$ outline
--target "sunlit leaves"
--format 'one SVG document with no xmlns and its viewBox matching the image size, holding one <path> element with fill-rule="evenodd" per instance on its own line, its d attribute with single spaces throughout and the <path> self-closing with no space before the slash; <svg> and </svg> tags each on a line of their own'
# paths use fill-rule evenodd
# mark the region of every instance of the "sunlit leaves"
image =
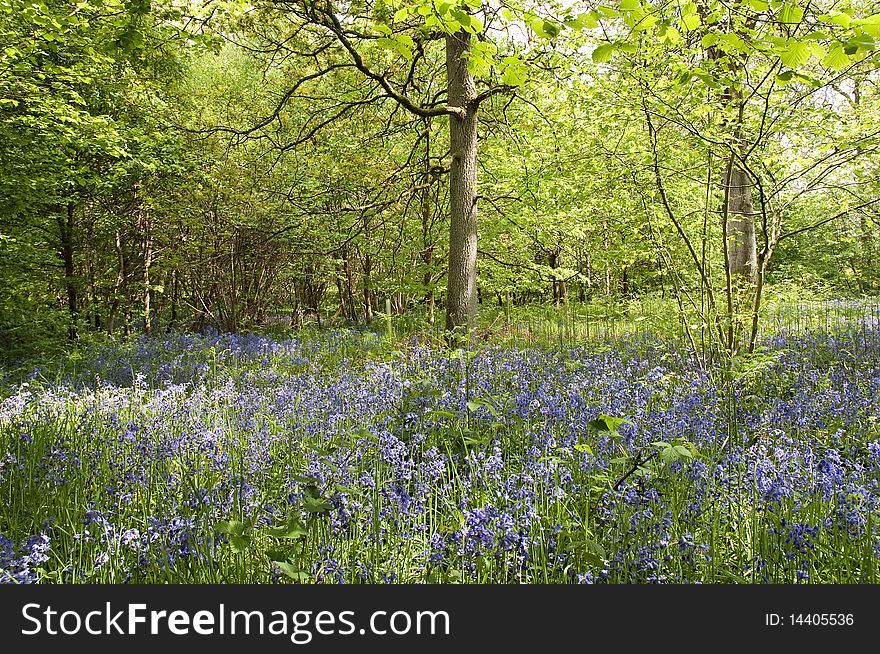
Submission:
<svg viewBox="0 0 880 654">
<path fill-rule="evenodd" d="M 785 47 L 780 53 L 780 59 L 785 65 L 791 68 L 797 68 L 805 64 L 809 59 L 811 55 L 811 51 L 809 45 L 791 37 L 786 43 Z"/>
<path fill-rule="evenodd" d="M 699 16 L 695 13 L 688 13 L 690 14 L 685 14 L 681 17 L 680 24 L 685 31 L 692 31 L 698 28 L 701 24 L 701 20 Z"/>
<path fill-rule="evenodd" d="M 520 59 L 514 56 L 509 56 L 502 60 L 503 66 L 502 79 L 502 83 L 509 86 L 519 86 L 525 82 L 529 74 L 528 66 Z"/>
<path fill-rule="evenodd" d="M 832 49 L 822 61 L 822 64 L 829 68 L 836 70 L 841 70 L 847 67 L 851 64 L 852 60 L 845 52 L 843 47 L 839 46 Z"/>
<path fill-rule="evenodd" d="M 468 58 L 468 62 L 470 73 L 476 77 L 485 77 L 489 76 L 494 61 L 497 54 L 497 46 L 490 41 L 480 41 L 473 44 L 471 53 Z"/>
<path fill-rule="evenodd" d="M 554 38 L 560 33 L 561 29 L 560 24 L 537 17 L 533 17 L 528 23 L 531 30 L 540 37 L 549 39 Z"/>
<path fill-rule="evenodd" d="M 377 39 L 376 43 L 381 47 L 395 52 L 408 59 L 411 59 L 413 55 L 413 49 L 415 45 L 412 37 L 406 34 L 398 34 L 390 37 L 381 37 Z"/>
<path fill-rule="evenodd" d="M 794 4 L 787 3 L 784 4 L 779 13 L 779 19 L 782 23 L 791 24 L 798 24 L 803 20 L 804 14 L 804 10 L 800 7 Z"/>
<path fill-rule="evenodd" d="M 597 46 L 592 53 L 592 60 L 597 63 L 603 63 L 611 61 L 613 54 L 615 48 L 613 44 L 607 43 Z"/>
</svg>

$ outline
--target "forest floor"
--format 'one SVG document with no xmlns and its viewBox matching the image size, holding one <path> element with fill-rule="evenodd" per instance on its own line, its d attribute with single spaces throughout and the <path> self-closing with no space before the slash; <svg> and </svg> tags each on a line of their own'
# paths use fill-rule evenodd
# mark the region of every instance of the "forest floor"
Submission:
<svg viewBox="0 0 880 654">
<path fill-rule="evenodd" d="M 178 335 L 94 344 L 69 357 L 60 369 L 33 369 L 26 382 L 6 388 L 0 412 L 0 578 L 16 582 L 347 582 L 651 583 L 877 582 L 880 545 L 880 329 L 875 319 L 864 318 L 765 335 L 759 353 L 732 370 L 700 366 L 691 352 L 671 341 L 640 334 L 577 343 L 576 334 L 535 343 L 487 341 L 471 351 L 445 349 L 432 340 L 344 329 L 285 337 L 257 335 Z"/>
</svg>

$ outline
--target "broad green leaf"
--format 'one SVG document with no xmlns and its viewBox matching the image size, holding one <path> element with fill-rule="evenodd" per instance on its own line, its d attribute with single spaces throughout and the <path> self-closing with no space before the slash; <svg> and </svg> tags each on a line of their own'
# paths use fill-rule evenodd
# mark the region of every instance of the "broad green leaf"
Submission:
<svg viewBox="0 0 880 654">
<path fill-rule="evenodd" d="M 841 12 L 833 14 L 827 14 L 819 17 L 820 19 L 828 21 L 846 28 L 850 26 L 852 20 L 850 15 L 846 13 Z"/>
<path fill-rule="evenodd" d="M 600 414 L 597 418 L 589 423 L 589 427 L 593 431 L 601 433 L 606 432 L 616 433 L 621 424 L 627 424 L 632 425 L 633 423 L 626 419 L 612 416 L 605 414 Z"/>
<path fill-rule="evenodd" d="M 656 26 L 660 21 L 658 17 L 654 15 L 649 15 L 644 18 L 634 27 L 635 31 L 641 32 L 647 31 Z"/>
<path fill-rule="evenodd" d="M 269 535 L 281 539 L 297 539 L 305 537 L 309 532 L 299 520 L 292 520 L 286 524 L 276 527 L 271 527 L 266 530 Z"/>
<path fill-rule="evenodd" d="M 823 60 L 822 63 L 827 67 L 836 70 L 840 70 L 848 67 L 851 63 L 851 59 L 844 51 L 843 47 L 840 46 L 833 48 Z"/>
<path fill-rule="evenodd" d="M 509 57 L 505 59 L 505 67 L 502 72 L 502 84 L 514 87 L 522 85 L 527 80 L 529 72 L 527 67 L 522 61 L 515 57 Z"/>
<path fill-rule="evenodd" d="M 301 581 L 299 582 L 307 581 L 310 577 L 309 573 L 286 561 L 273 561 L 274 565 L 278 567 L 280 571 L 288 577 L 296 581 Z"/>
<path fill-rule="evenodd" d="M 874 39 L 869 35 L 863 32 L 859 31 L 852 38 L 847 41 L 847 46 L 854 47 L 858 50 L 873 50 L 876 46 Z M 848 51 L 847 49 L 847 54 L 852 54 Z"/>
<path fill-rule="evenodd" d="M 323 499 L 311 497 L 305 497 L 303 501 L 303 508 L 307 513 L 320 514 L 328 513 L 332 508 L 332 504 Z"/>
<path fill-rule="evenodd" d="M 663 36 L 665 42 L 671 45 L 675 45 L 681 41 L 682 39 L 680 32 L 674 27 L 669 26 L 666 30 Z"/>
<path fill-rule="evenodd" d="M 779 16 L 780 21 L 787 24 L 798 24 L 802 21 L 804 14 L 804 10 L 797 5 L 786 3 L 780 11 Z"/>
<path fill-rule="evenodd" d="M 232 520 L 228 521 L 222 521 L 217 523 L 216 530 L 221 533 L 231 535 L 241 535 L 247 527 L 246 523 L 236 520 Z"/>
<path fill-rule="evenodd" d="M 688 14 L 683 16 L 680 21 L 681 26 L 687 31 L 691 31 L 695 29 L 701 25 L 701 20 L 698 14 Z"/>
<path fill-rule="evenodd" d="M 718 35 L 714 33 L 708 33 L 702 37 L 701 41 L 701 45 L 706 48 L 716 45 L 718 42 Z"/>
<path fill-rule="evenodd" d="M 777 83 L 783 86 L 791 81 L 794 75 L 794 71 L 789 70 L 784 72 L 777 75 L 775 79 Z"/>
<path fill-rule="evenodd" d="M 639 0 L 620 0 L 619 7 L 621 10 L 628 11 L 632 11 L 640 8 L 640 4 Z"/>
<path fill-rule="evenodd" d="M 786 48 L 780 54 L 781 61 L 787 66 L 794 69 L 803 65 L 809 60 L 811 53 L 809 45 L 792 38 L 788 39 Z"/>
<path fill-rule="evenodd" d="M 614 44 L 603 44 L 594 49 L 592 53 L 592 60 L 597 63 L 602 63 L 612 61 L 613 52 L 615 48 Z"/>
<path fill-rule="evenodd" d="M 553 38 L 557 36 L 561 30 L 560 26 L 557 23 L 545 20 L 543 23 L 543 29 L 545 33 L 550 37 L 548 38 Z"/>
</svg>

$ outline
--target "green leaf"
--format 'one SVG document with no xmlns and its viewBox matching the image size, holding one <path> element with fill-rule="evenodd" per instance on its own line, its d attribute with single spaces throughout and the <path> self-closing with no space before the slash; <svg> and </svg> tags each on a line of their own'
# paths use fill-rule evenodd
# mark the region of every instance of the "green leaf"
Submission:
<svg viewBox="0 0 880 654">
<path fill-rule="evenodd" d="M 274 565 L 278 567 L 281 572 L 286 576 L 296 581 L 303 582 L 308 581 L 310 577 L 309 573 L 286 561 L 273 561 Z"/>
<path fill-rule="evenodd" d="M 594 540 L 588 538 L 583 541 L 588 551 L 597 557 L 603 562 L 607 560 L 608 556 L 606 551 L 599 543 Z"/>
<path fill-rule="evenodd" d="M 574 450 L 578 452 L 587 454 L 594 455 L 592 448 L 588 444 L 584 443 L 579 443 L 574 446 Z"/>
<path fill-rule="evenodd" d="M 828 54 L 822 61 L 823 65 L 834 70 L 840 70 L 848 67 L 851 63 L 851 59 L 844 51 L 843 47 L 837 46 L 831 50 Z"/>
<path fill-rule="evenodd" d="M 560 26 L 557 23 L 545 20 L 543 23 L 543 29 L 544 33 L 548 35 L 549 38 L 553 38 L 557 36 L 561 30 Z"/>
<path fill-rule="evenodd" d="M 794 71 L 789 70 L 784 72 L 777 75 L 775 79 L 777 83 L 783 86 L 791 81 L 794 75 Z"/>
<path fill-rule="evenodd" d="M 605 414 L 600 414 L 597 418 L 589 423 L 590 429 L 597 432 L 616 432 L 620 425 L 625 424 L 633 425 L 633 423 L 626 419 L 612 416 Z"/>
<path fill-rule="evenodd" d="M 749 4 L 755 12 L 760 12 L 767 11 L 769 7 L 768 3 L 764 0 L 749 0 Z"/>
<path fill-rule="evenodd" d="M 275 548 L 270 548 L 266 550 L 266 554 L 270 561 L 275 562 L 283 562 L 288 560 L 295 554 L 294 550 L 296 546 L 292 545 Z"/>
<path fill-rule="evenodd" d="M 687 31 L 691 31 L 695 29 L 701 25 L 701 20 L 698 14 L 688 14 L 687 15 L 683 15 L 680 21 L 681 26 Z"/>
<path fill-rule="evenodd" d="M 565 25 L 574 30 L 580 30 L 585 27 L 591 29 L 598 26 L 598 22 L 593 12 L 589 12 L 587 13 L 581 13 L 574 17 L 570 17 L 563 21 Z"/>
<path fill-rule="evenodd" d="M 247 527 L 246 523 L 236 520 L 232 520 L 228 521 L 224 521 L 218 522 L 215 528 L 220 533 L 236 536 L 241 535 Z"/>
<path fill-rule="evenodd" d="M 632 11 L 640 8 L 640 4 L 639 0 L 620 0 L 619 7 L 621 10 L 628 11 Z"/>
<path fill-rule="evenodd" d="M 819 18 L 841 26 L 842 27 L 846 28 L 850 26 L 852 19 L 850 15 L 846 13 L 841 12 L 830 15 L 824 15 Z"/>
<path fill-rule="evenodd" d="M 502 73 L 502 84 L 514 87 L 522 85 L 527 79 L 529 74 L 528 67 L 520 60 L 514 57 L 509 57 L 504 59 L 506 63 Z"/>
<path fill-rule="evenodd" d="M 251 541 L 251 537 L 240 535 L 230 536 L 229 540 L 233 550 L 236 553 L 242 553 L 246 551 L 250 545 Z"/>
<path fill-rule="evenodd" d="M 667 27 L 663 35 L 664 41 L 665 42 L 671 45 L 675 45 L 681 41 L 682 39 L 680 32 L 674 27 L 670 26 L 671 27 Z"/>
<path fill-rule="evenodd" d="M 794 69 L 803 65 L 810 59 L 811 50 L 808 44 L 800 42 L 793 38 L 789 38 L 786 47 L 780 54 L 781 61 L 787 66 Z"/>
<path fill-rule="evenodd" d="M 693 458 L 693 454 L 690 449 L 684 446 L 680 445 L 676 445 L 673 449 L 681 458 L 691 459 Z"/>
<path fill-rule="evenodd" d="M 873 50 L 876 46 L 874 39 L 869 35 L 863 32 L 857 32 L 852 38 L 847 41 L 847 46 L 854 47 L 858 50 Z M 847 53 L 850 54 L 848 49 L 846 49 Z"/>
<path fill-rule="evenodd" d="M 377 44 L 384 49 L 391 50 L 395 50 L 397 47 L 397 42 L 391 38 L 381 37 L 375 40 Z"/>
<path fill-rule="evenodd" d="M 332 504 L 324 499 L 306 496 L 303 501 L 303 508 L 306 512 L 314 514 L 327 514 L 332 508 Z"/>
<path fill-rule="evenodd" d="M 615 47 L 614 44 L 607 43 L 609 44 L 603 44 L 594 49 L 592 53 L 592 60 L 597 63 L 602 63 L 611 61 Z"/>
<path fill-rule="evenodd" d="M 786 3 L 779 12 L 779 18 L 781 22 L 788 24 L 798 24 L 802 21 L 804 14 L 804 10 L 797 5 Z"/>
<path fill-rule="evenodd" d="M 286 524 L 278 527 L 271 527 L 266 530 L 269 535 L 279 539 L 299 539 L 307 536 L 308 532 L 307 528 L 298 520 L 294 518 Z"/>
</svg>

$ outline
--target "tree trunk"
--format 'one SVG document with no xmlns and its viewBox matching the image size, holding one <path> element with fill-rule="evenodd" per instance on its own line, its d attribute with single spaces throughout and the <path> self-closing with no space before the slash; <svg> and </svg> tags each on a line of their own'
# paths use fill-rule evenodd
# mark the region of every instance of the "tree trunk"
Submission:
<svg viewBox="0 0 880 654">
<path fill-rule="evenodd" d="M 433 176 L 429 168 L 429 151 L 426 151 L 426 170 L 424 183 L 426 187 L 422 190 L 421 201 L 422 241 L 423 249 L 421 255 L 424 271 L 422 282 L 425 289 L 424 300 L 429 324 L 433 325 L 435 321 L 435 304 L 432 269 L 434 246 L 431 235 L 431 227 L 433 216 L 433 209 L 431 201 L 431 192 Z"/>
<path fill-rule="evenodd" d="M 171 303 L 171 317 L 168 330 L 170 332 L 177 327 L 178 317 L 179 289 L 179 270 L 175 269 L 173 272 L 173 281 Z"/>
<path fill-rule="evenodd" d="M 363 285 L 363 291 L 365 311 L 365 320 L 367 324 L 372 324 L 373 319 L 372 300 L 372 277 L 372 257 L 368 254 L 363 257 L 363 270 L 364 274 Z"/>
<path fill-rule="evenodd" d="M 727 232 L 728 264 L 732 279 L 740 282 L 747 281 L 749 286 L 754 283 L 757 270 L 757 260 L 755 222 L 752 193 L 752 181 L 746 171 L 735 163 L 730 168 L 727 183 L 729 190 L 727 212 L 726 210 Z"/>
<path fill-rule="evenodd" d="M 345 289 L 345 283 L 343 279 L 344 271 L 341 263 L 337 263 L 335 280 L 338 294 L 339 307 L 336 313 L 335 317 L 341 317 L 344 319 L 347 315 L 347 305 Z"/>
<path fill-rule="evenodd" d="M 115 246 L 117 254 L 118 264 L 116 277 L 113 289 L 111 302 L 107 317 L 106 328 L 107 332 L 112 335 L 114 331 L 117 312 L 121 301 L 121 294 L 123 291 L 123 286 L 127 277 L 127 266 L 123 246 L 121 233 L 118 229 L 115 234 Z"/>
<path fill-rule="evenodd" d="M 77 339 L 77 326 L 79 314 L 78 295 L 75 277 L 73 232 L 74 228 L 74 217 L 75 207 L 73 202 L 68 202 L 66 209 L 66 216 L 59 212 L 56 217 L 59 226 L 60 248 L 60 254 L 64 265 L 66 294 L 70 322 L 68 330 L 68 338 L 72 341 Z"/>
<path fill-rule="evenodd" d="M 461 31 L 446 37 L 446 58 L 448 101 L 449 107 L 461 109 L 461 113 L 450 116 L 450 143 L 451 161 L 449 177 L 450 203 L 450 242 L 446 305 L 446 328 L 469 338 L 475 324 L 477 307 L 476 298 L 477 220 L 476 193 L 477 131 L 478 122 L 475 81 L 469 71 L 466 57 L 471 52 L 471 35 Z"/>
<path fill-rule="evenodd" d="M 147 335 L 152 333 L 151 298 L 150 285 L 150 276 L 153 254 L 153 240 L 150 219 L 144 208 L 143 220 L 144 236 L 143 271 L 143 293 L 142 297 L 144 317 L 144 330 Z"/>
</svg>

